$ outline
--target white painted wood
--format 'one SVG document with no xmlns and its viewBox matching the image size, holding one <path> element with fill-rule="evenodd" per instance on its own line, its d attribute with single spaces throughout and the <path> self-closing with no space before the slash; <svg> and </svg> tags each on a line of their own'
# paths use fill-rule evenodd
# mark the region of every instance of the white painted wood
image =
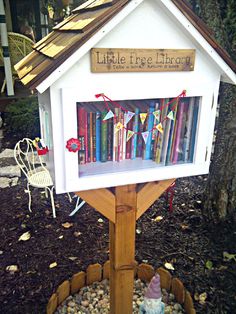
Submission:
<svg viewBox="0 0 236 314">
<path fill-rule="evenodd" d="M 206 164 L 198 165 L 183 164 L 179 165 L 164 167 L 152 168 L 123 172 L 117 172 L 106 174 L 94 175 L 85 177 L 81 177 L 74 181 L 71 180 L 65 189 L 61 190 L 57 189 L 56 193 L 62 193 L 72 191 L 78 191 L 109 187 L 130 184 L 146 182 L 175 178 L 204 174 L 208 173 L 210 167 Z"/>
<path fill-rule="evenodd" d="M 188 31 L 191 36 L 204 50 L 204 52 L 208 54 L 211 59 L 218 67 L 221 74 L 221 80 L 228 83 L 235 84 L 236 84 L 236 75 L 234 72 L 220 56 L 214 49 L 198 31 L 189 21 L 183 14 L 174 4 L 171 0 L 155 0 L 153 1 L 160 2 L 161 2 L 163 6 L 162 7 L 167 9 L 166 12 L 171 18 L 176 19 L 178 20 L 185 29 L 187 31 Z"/>
<path fill-rule="evenodd" d="M 143 46 L 143 41 L 147 37 L 152 36 L 153 42 L 152 46 L 150 48 L 155 48 L 155 41 L 159 42 L 157 48 L 178 48 L 175 46 L 180 43 L 178 39 L 181 35 L 184 37 L 188 37 L 188 40 L 192 41 L 192 45 L 202 50 L 202 53 L 208 55 L 208 62 L 212 63 L 222 75 L 221 80 L 231 83 L 236 84 L 236 75 L 232 70 L 218 54 L 213 48 L 194 27 L 170 0 L 149 0 L 145 1 L 141 0 L 134 0 L 128 4 L 109 22 L 61 65 L 40 84 L 36 89 L 41 93 L 45 90 L 60 78 L 70 69 L 93 47 L 98 45 L 102 39 L 108 35 L 113 29 L 119 36 L 120 25 L 124 25 L 129 18 L 129 20 L 135 16 L 138 17 L 138 23 L 132 25 L 132 28 L 125 28 L 125 37 L 130 40 L 130 44 L 121 47 L 118 40 L 116 45 L 114 47 L 115 41 L 113 41 L 113 47 L 129 48 L 128 47 L 134 48 L 136 47 L 131 45 L 133 37 L 132 31 L 136 29 L 136 37 L 139 36 L 139 40 L 137 48 L 148 48 Z M 167 39 L 173 45 L 169 46 L 160 47 L 159 35 Z M 140 24 L 146 24 L 150 29 L 149 33 L 146 32 L 146 27 L 141 29 Z M 159 28 L 155 27 L 153 16 L 155 16 L 155 22 L 159 23 Z M 146 8 L 149 7 L 149 12 L 147 15 L 144 8 Z M 175 38 L 175 29 L 180 33 Z M 171 25 L 175 26 L 171 28 L 171 32 L 168 31 Z M 112 36 L 115 34 L 112 31 Z M 120 37 L 118 38 L 122 39 L 121 34 Z M 168 27 L 166 30 L 166 24 Z"/>
<path fill-rule="evenodd" d="M 43 82 L 40 86 L 41 91 L 51 84 L 49 89 L 39 96 L 40 104 L 48 110 L 51 118 L 53 144 L 49 154 L 49 166 L 51 174 L 55 181 L 56 192 L 60 193 L 92 189 L 128 184 L 146 182 L 208 173 L 215 119 L 217 101 L 222 69 L 225 65 L 216 63 L 210 54 L 205 52 L 205 44 L 199 37 L 197 40 L 193 29 L 189 32 L 185 19 L 179 12 L 178 19 L 173 18 L 173 13 L 176 9 L 170 7 L 169 0 L 165 1 L 148 0 L 144 1 L 133 1 L 113 19 L 60 67 L 58 71 L 64 73 L 55 73 Z M 71 138 L 77 138 L 77 109 L 76 102 L 97 101 L 103 100 L 95 98 L 95 94 L 102 93 L 115 100 L 170 98 L 179 95 L 185 88 L 187 92 L 187 96 L 192 97 L 196 96 L 201 97 L 201 101 L 196 138 L 196 146 L 193 163 L 164 166 L 159 165 L 150 160 L 126 160 L 121 162 L 91 163 L 78 166 L 78 153 L 69 152 L 66 148 L 66 142 Z M 196 49 L 196 59 L 194 71 L 188 72 L 116 73 L 90 73 L 90 58 L 89 49 L 95 46 L 99 48 L 143 48 Z M 214 103 L 212 101 L 214 93 Z"/>
</svg>

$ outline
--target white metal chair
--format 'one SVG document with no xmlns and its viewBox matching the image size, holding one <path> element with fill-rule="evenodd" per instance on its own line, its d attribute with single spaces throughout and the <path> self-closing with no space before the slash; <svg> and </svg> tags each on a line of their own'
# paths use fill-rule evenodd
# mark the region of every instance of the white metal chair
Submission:
<svg viewBox="0 0 236 314">
<path fill-rule="evenodd" d="M 31 213 L 31 195 L 30 186 L 37 188 L 41 188 L 45 189 L 45 193 L 47 198 L 49 191 L 50 194 L 53 217 L 56 218 L 56 212 L 55 208 L 53 192 L 54 188 L 53 182 L 49 172 L 46 168 L 43 162 L 42 157 L 38 155 L 32 140 L 28 138 L 24 138 L 18 142 L 15 146 L 14 151 L 14 156 L 17 163 L 27 179 L 27 188 L 26 192 L 28 193 L 29 197 L 29 201 L 28 208 Z"/>
</svg>

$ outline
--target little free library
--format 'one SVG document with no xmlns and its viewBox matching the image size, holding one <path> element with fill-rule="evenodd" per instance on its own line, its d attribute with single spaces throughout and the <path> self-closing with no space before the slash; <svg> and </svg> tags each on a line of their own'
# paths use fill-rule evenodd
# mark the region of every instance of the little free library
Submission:
<svg viewBox="0 0 236 314">
<path fill-rule="evenodd" d="M 198 19 L 184 0 L 89 0 L 74 10 L 72 15 L 53 28 L 53 32 L 34 45 L 34 51 L 15 66 L 22 82 L 31 89 L 36 89 L 38 93 L 41 130 L 41 134 L 47 149 L 46 161 L 55 185 L 56 193 L 74 192 L 109 219 L 110 259 L 110 314 L 131 314 L 133 302 L 133 285 L 135 269 L 135 239 L 136 221 L 152 204 L 177 178 L 208 173 L 209 168 L 220 81 L 236 84 L 235 65 L 227 54 L 211 36 L 204 24 Z M 55 293 L 48 307 L 47 314 L 51 314 L 56 310 L 58 297 Z M 195 310 L 192 307 L 189 313 L 194 314 Z"/>
<path fill-rule="evenodd" d="M 90 0 L 75 9 L 72 15 L 54 27 L 54 31 L 35 44 L 33 52 L 15 66 L 24 85 L 38 91 L 41 129 L 41 136 L 49 150 L 46 159 L 58 193 L 98 189 L 124 185 L 165 180 L 181 177 L 208 173 L 220 82 L 236 84 L 235 65 L 225 51 L 218 45 L 201 21 L 194 14 L 186 3 L 180 0 L 145 0 L 95 1 Z"/>
</svg>

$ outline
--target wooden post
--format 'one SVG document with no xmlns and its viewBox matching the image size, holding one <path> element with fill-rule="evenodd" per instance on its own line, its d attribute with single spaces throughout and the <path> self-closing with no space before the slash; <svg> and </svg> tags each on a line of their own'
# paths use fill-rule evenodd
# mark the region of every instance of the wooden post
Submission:
<svg viewBox="0 0 236 314">
<path fill-rule="evenodd" d="M 129 185 L 125 186 L 115 187 L 116 210 L 115 223 L 109 221 L 110 241 L 110 314 L 131 314 L 133 311 L 133 287 L 135 263 L 135 235 L 137 200 L 136 185 Z"/>
<path fill-rule="evenodd" d="M 157 182 L 146 183 L 139 191 L 136 184 L 131 185 L 119 186 L 115 188 L 115 195 L 110 189 L 100 189 L 96 190 L 75 192 L 75 193 L 109 219 L 110 251 L 110 314 L 132 314 L 133 310 L 133 293 L 134 273 L 136 264 L 135 261 L 135 243 L 136 221 L 165 191 L 176 179 L 170 179 Z"/>
</svg>

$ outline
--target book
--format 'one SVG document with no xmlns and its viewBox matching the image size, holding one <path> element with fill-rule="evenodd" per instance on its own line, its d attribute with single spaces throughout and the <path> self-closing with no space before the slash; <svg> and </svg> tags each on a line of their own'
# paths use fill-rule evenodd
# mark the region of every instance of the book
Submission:
<svg viewBox="0 0 236 314">
<path fill-rule="evenodd" d="M 199 98 L 196 98 L 194 105 L 193 116 L 192 126 L 190 142 L 189 160 L 191 162 L 193 162 L 194 153 L 195 149 L 195 143 L 197 127 L 198 120 L 199 102 Z"/>
<path fill-rule="evenodd" d="M 187 117 L 186 128 L 186 132 L 184 137 L 183 152 L 184 156 L 184 160 L 185 162 L 189 160 L 190 142 L 191 132 L 192 124 L 193 114 L 194 104 L 195 98 L 191 97 L 189 102 L 188 105 Z"/>
<path fill-rule="evenodd" d="M 113 161 L 118 161 L 118 142 L 119 134 L 120 133 L 116 132 L 116 124 L 120 121 L 118 120 L 119 118 L 119 108 L 115 108 L 115 114 L 113 120 L 113 125 L 114 123 L 113 130 Z"/>
<path fill-rule="evenodd" d="M 139 129 L 139 108 L 136 107 L 134 111 L 135 111 L 135 113 L 133 125 L 133 131 L 136 133 L 132 136 L 131 141 L 131 159 L 135 159 L 137 155 L 137 145 L 138 135 L 137 133 Z"/>
<path fill-rule="evenodd" d="M 177 124 L 176 133 L 175 141 L 173 154 L 173 158 L 172 162 L 175 163 L 178 161 L 178 156 L 180 149 L 179 145 L 180 143 L 181 127 L 182 127 L 183 117 L 184 103 L 182 100 L 179 105 L 178 112 Z"/>
<path fill-rule="evenodd" d="M 171 153 L 173 145 L 175 138 L 176 120 L 177 113 L 178 107 L 178 101 L 176 100 L 172 103 L 171 107 L 173 111 L 173 114 L 174 120 L 171 120 L 170 126 L 169 137 L 167 151 L 166 155 L 165 164 L 168 164 L 171 160 Z M 173 109 L 174 107 L 174 111 Z"/>
<path fill-rule="evenodd" d="M 96 113 L 96 161 L 101 161 L 101 114 L 98 110 Z"/>
<path fill-rule="evenodd" d="M 131 159 L 131 152 L 132 138 L 128 140 L 128 143 L 127 141 L 127 137 L 126 139 L 126 159 Z M 133 126 L 133 121 L 132 119 L 128 122 L 127 126 L 127 130 L 131 130 L 132 132 Z M 127 134 L 125 135 L 127 136 Z"/>
<path fill-rule="evenodd" d="M 80 143 L 81 147 L 81 148 L 78 153 L 79 163 L 81 165 L 86 163 L 86 145 L 87 135 L 86 131 L 87 119 L 87 113 L 84 107 L 78 106 L 77 114 L 78 126 L 78 139 Z"/>
<path fill-rule="evenodd" d="M 161 104 L 161 109 L 162 107 L 161 114 L 161 118 L 160 122 L 162 123 L 163 130 L 165 130 L 166 120 L 168 118 L 166 118 L 168 111 L 168 106 L 165 104 L 167 104 L 169 100 L 167 99 L 162 99 Z M 158 140 L 156 153 L 156 157 L 155 161 L 159 164 L 161 161 L 161 153 L 163 144 L 164 132 L 162 133 L 158 132 Z"/>
<path fill-rule="evenodd" d="M 111 118 L 107 120 L 107 159 L 108 161 L 112 161 L 113 159 L 113 131 L 114 127 L 113 122 L 113 118 Z"/>
<path fill-rule="evenodd" d="M 107 160 L 108 155 L 107 138 L 107 120 L 103 121 L 103 120 L 107 113 L 107 111 L 103 111 L 101 115 L 101 147 L 101 162 L 106 162 Z"/>
<path fill-rule="evenodd" d="M 155 103 L 152 101 L 149 105 L 147 121 L 147 127 L 146 131 L 150 131 L 149 132 L 146 144 L 145 146 L 145 150 L 144 159 L 151 159 L 151 151 L 152 135 L 152 131 L 154 123 L 154 117 L 153 113 L 155 108 Z"/>
</svg>

